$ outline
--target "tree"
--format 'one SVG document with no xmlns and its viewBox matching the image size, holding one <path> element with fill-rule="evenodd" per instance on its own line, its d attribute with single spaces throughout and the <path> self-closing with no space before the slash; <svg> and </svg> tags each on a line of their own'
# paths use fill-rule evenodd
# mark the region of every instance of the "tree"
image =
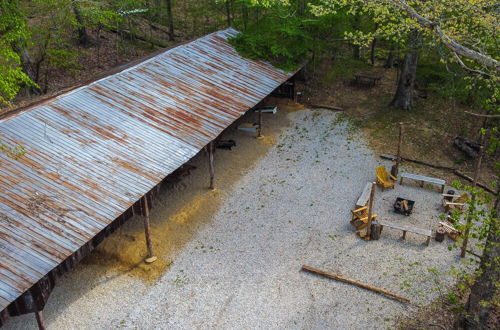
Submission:
<svg viewBox="0 0 500 330">
<path fill-rule="evenodd" d="M 88 36 L 86 28 L 80 8 L 77 2 L 77 0 L 71 0 L 71 3 L 74 15 L 75 15 L 77 32 L 78 34 L 78 40 L 80 45 L 86 46 L 89 44 L 90 40 L 89 36 Z"/>
<path fill-rule="evenodd" d="M 26 24 L 26 18 L 20 7 L 19 0 L 5 1 L 0 2 L 0 104 L 8 104 L 17 94 L 23 85 L 28 86 L 35 86 L 29 77 L 23 70 L 21 64 L 21 57 L 17 51 L 20 44 L 26 43 L 29 37 L 29 33 Z"/>
<path fill-rule="evenodd" d="M 413 106 L 414 89 L 417 71 L 417 67 L 419 54 L 418 45 L 419 41 L 418 34 L 414 33 L 415 37 L 409 42 L 410 48 L 407 54 L 405 55 L 401 71 L 399 78 L 396 92 L 391 102 L 391 106 L 405 110 L 411 110 Z"/>
<path fill-rule="evenodd" d="M 422 40 L 428 43 L 440 44 L 448 48 L 449 54 L 441 59 L 445 62 L 454 62 L 458 64 L 470 73 L 487 77 L 495 76 L 497 80 L 500 72 L 500 64 L 492 55 L 499 55 L 495 39 L 497 31 L 498 5 L 486 0 L 452 0 L 448 1 L 434 0 L 413 0 L 410 4 L 403 0 L 322 0 L 318 5 L 310 5 L 316 15 L 321 15 L 334 13 L 346 7 L 351 14 L 356 15 L 362 14 L 372 18 L 377 27 L 375 31 L 368 33 L 361 31 L 346 31 L 346 37 L 353 39 L 361 45 L 368 45 L 376 36 L 405 44 L 410 44 L 409 52 L 405 59 L 404 68 L 393 104 L 403 108 L 411 108 L 411 90 L 418 56 L 412 44 L 414 40 L 410 36 L 416 33 L 422 36 Z"/>
<path fill-rule="evenodd" d="M 174 41 L 175 38 L 174 33 L 173 12 L 172 14 L 172 1 L 170 0 L 165 0 L 166 4 L 167 22 L 168 31 L 169 39 L 170 41 Z"/>
</svg>

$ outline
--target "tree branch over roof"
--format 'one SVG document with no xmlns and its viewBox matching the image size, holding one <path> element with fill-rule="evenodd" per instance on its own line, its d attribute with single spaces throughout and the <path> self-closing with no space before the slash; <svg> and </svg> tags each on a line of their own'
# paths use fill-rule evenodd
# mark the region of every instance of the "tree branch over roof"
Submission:
<svg viewBox="0 0 500 330">
<path fill-rule="evenodd" d="M 497 74 L 500 74 L 500 62 L 491 57 L 469 48 L 462 45 L 451 38 L 447 34 L 443 32 L 440 26 L 434 22 L 426 18 L 421 15 L 403 0 L 397 0 L 396 5 L 402 9 L 407 15 L 416 20 L 419 25 L 433 31 L 440 39 L 446 47 L 456 54 L 475 61 L 491 69 L 495 70 Z"/>
</svg>

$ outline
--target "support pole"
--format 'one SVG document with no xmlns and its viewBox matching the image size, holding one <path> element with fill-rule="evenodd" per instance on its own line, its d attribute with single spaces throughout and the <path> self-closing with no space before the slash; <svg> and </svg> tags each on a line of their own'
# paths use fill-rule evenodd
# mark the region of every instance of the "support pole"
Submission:
<svg viewBox="0 0 500 330">
<path fill-rule="evenodd" d="M 144 202 L 145 210 L 144 209 L 145 216 L 143 217 L 144 221 L 145 236 L 146 240 L 147 250 L 147 256 L 145 260 L 145 262 L 149 264 L 154 262 L 158 259 L 157 258 L 153 253 L 152 244 L 150 234 L 150 225 L 149 210 L 147 196 L 146 194 L 143 198 Z"/>
<path fill-rule="evenodd" d="M 372 181 L 372 185 L 370 195 L 368 210 L 368 221 L 367 234 L 366 236 L 369 240 L 370 238 L 371 232 L 371 228 L 373 209 L 373 204 L 375 193 L 375 189 L 376 183 Z"/>
<path fill-rule="evenodd" d="M 44 330 L 46 329 L 45 325 L 42 311 L 41 310 L 36 312 L 35 311 L 35 315 L 37 323 L 39 330 Z"/>
<path fill-rule="evenodd" d="M 258 123 L 257 134 L 257 138 L 262 138 L 262 109 L 258 110 Z"/>
<path fill-rule="evenodd" d="M 214 168 L 214 156 L 213 152 L 214 150 L 213 145 L 213 141 L 209 143 L 208 147 L 209 165 L 209 169 L 210 179 L 209 188 L 213 190 L 214 188 L 214 175 L 215 177 Z"/>
<path fill-rule="evenodd" d="M 464 258 L 466 254 L 467 247 L 470 229 L 471 224 L 472 220 L 472 211 L 468 209 L 465 232 L 464 233 L 464 238 L 463 243 L 461 249 L 461 257 Z M 481 142 L 481 144 L 479 154 L 474 174 L 472 185 L 472 189 L 475 189 L 478 181 L 481 164 L 484 151 L 484 148 Z M 471 199 L 471 204 L 473 205 L 475 201 L 476 196 L 473 192 Z M 482 140 L 484 143 L 484 134 Z"/>
<path fill-rule="evenodd" d="M 392 174 L 396 177 L 399 172 L 399 167 L 401 160 L 401 154 L 402 138 L 402 134 L 403 124 L 401 121 L 399 124 L 399 136 L 397 153 L 396 164 L 396 173 L 390 173 Z"/>
</svg>

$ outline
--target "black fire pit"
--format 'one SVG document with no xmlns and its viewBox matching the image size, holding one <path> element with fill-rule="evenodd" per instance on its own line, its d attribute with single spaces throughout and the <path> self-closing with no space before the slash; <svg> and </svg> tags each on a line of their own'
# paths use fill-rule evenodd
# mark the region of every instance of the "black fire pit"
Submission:
<svg viewBox="0 0 500 330">
<path fill-rule="evenodd" d="M 394 204 L 394 208 L 395 212 L 406 216 L 409 216 L 412 212 L 415 201 L 398 197 L 395 202 Z"/>
</svg>

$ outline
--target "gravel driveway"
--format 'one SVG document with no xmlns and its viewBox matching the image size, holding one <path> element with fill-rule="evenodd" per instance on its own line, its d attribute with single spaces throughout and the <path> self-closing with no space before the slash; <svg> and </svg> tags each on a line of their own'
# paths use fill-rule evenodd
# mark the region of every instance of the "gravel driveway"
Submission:
<svg viewBox="0 0 500 330">
<path fill-rule="evenodd" d="M 399 317 L 409 315 L 438 296 L 439 290 L 451 284 L 452 278 L 447 273 L 451 265 L 460 266 L 456 251 L 448 251 L 449 240 L 441 243 L 432 240 L 429 247 L 425 247 L 425 237 L 409 233 L 405 242 L 400 240 L 401 232 L 386 228 L 378 241 L 365 242 L 355 235 L 349 223 L 351 210 L 366 183 L 373 180 L 375 167 L 382 164 L 391 167 L 390 163 L 381 160 L 368 149 L 360 132 L 354 129 L 336 113 L 325 110 L 305 110 L 288 113 L 288 123 L 276 137 L 276 142 L 262 158 L 241 175 L 235 183 L 225 189 L 223 184 L 219 185 L 220 205 L 205 225 L 197 227 L 192 236 L 171 258 L 172 263 L 155 283 L 146 283 L 132 274 L 109 269 L 104 265 L 82 265 L 62 279 L 51 297 L 45 312 L 49 329 L 99 329 L 120 327 L 143 329 L 203 329 L 207 328 L 238 329 L 326 329 L 383 329 L 393 326 Z M 432 229 L 438 221 L 440 196 L 438 187 L 421 188 L 411 184 L 402 186 L 397 183 L 395 190 L 377 191 L 375 209 L 381 219 Z M 363 289 L 299 271 L 303 264 L 318 268 L 389 290 L 412 299 L 412 304 L 403 304 Z M 414 214 L 410 217 L 396 215 L 390 210 L 397 195 L 416 200 Z M 34 328 L 34 316 L 28 315 L 12 319 L 5 325 L 5 329 Z M 153 214 L 154 221 L 168 205 L 160 205 Z"/>
</svg>

